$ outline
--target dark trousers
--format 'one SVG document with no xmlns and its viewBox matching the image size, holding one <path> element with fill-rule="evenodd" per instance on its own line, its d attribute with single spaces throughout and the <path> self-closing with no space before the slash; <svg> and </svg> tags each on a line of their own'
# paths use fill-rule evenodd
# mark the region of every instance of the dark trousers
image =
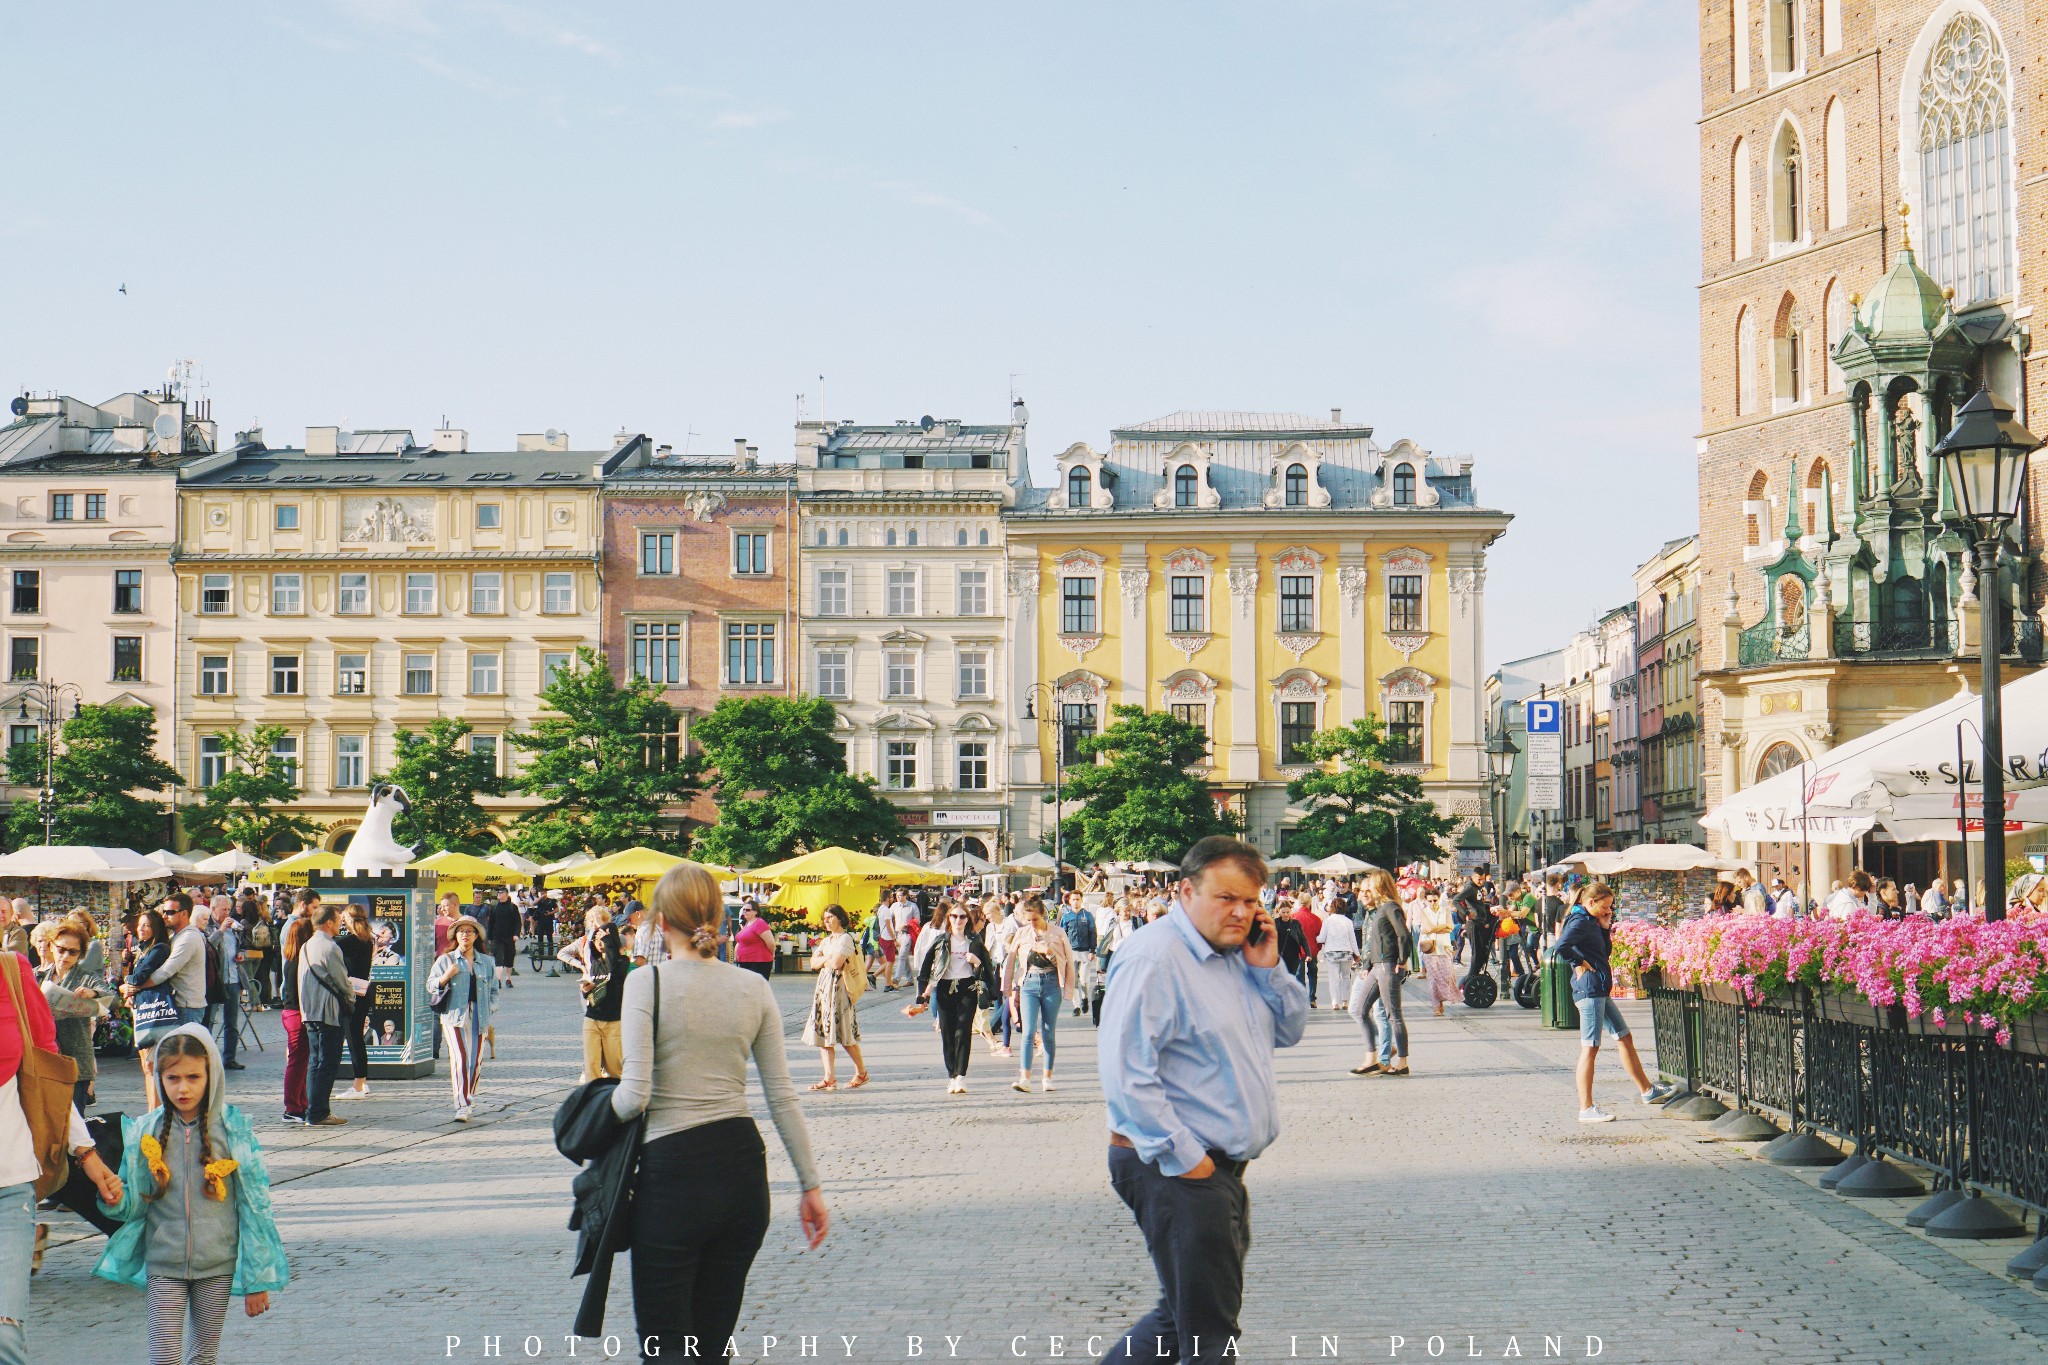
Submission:
<svg viewBox="0 0 2048 1365">
<path fill-rule="evenodd" d="M 1310 1002 L 1313 1003 L 1317 996 L 1319 974 L 1317 953 L 1315 947 L 1311 945 L 1303 961 L 1306 978 L 1305 982 Z"/>
<path fill-rule="evenodd" d="M 307 1119 L 315 1123 L 329 1115 L 332 1091 L 342 1054 L 343 1030 L 340 1024 L 325 1024 L 307 1020 L 304 1024 L 308 1036 L 309 1064 Z"/>
<path fill-rule="evenodd" d="M 219 1008 L 221 1021 L 220 1050 L 224 1064 L 234 1063 L 237 1059 L 239 1041 L 238 1030 L 240 1007 L 240 986 L 231 987 Z"/>
<path fill-rule="evenodd" d="M 949 1078 L 963 1077 L 967 1074 L 972 1053 L 973 1019 L 978 1004 L 978 982 L 972 978 L 957 980 L 943 980 L 936 983 L 933 990 L 945 1065 Z"/>
<path fill-rule="evenodd" d="M 743 969 L 760 975 L 764 979 L 768 979 L 772 974 L 773 960 L 756 962 L 748 961 L 739 962 L 735 964 Z"/>
<path fill-rule="evenodd" d="M 367 1078 L 367 1001 L 359 1003 L 345 1018 L 346 1040 L 353 1080 L 362 1080 Z"/>
<path fill-rule="evenodd" d="M 771 1220 L 764 1144 L 751 1118 L 731 1118 L 661 1137 L 643 1146 L 634 1200 L 631 1276 L 636 1323 L 645 1361 L 715 1357 L 733 1332 L 740 1314 L 747 1276 Z"/>
<path fill-rule="evenodd" d="M 1223 1361 L 1229 1342 L 1236 1337 L 1243 1292 L 1244 1263 L 1250 1244 L 1248 1196 L 1241 1179 L 1219 1170 L 1202 1181 L 1168 1176 L 1126 1147 L 1109 1147 L 1111 1186 L 1131 1209 L 1144 1236 L 1163 1291 L 1157 1306 L 1104 1352 L 1104 1365 L 1171 1362 L 1206 1363 Z"/>
<path fill-rule="evenodd" d="M 1493 940 L 1482 935 L 1472 935 L 1472 960 L 1468 975 L 1461 980 L 1461 985 L 1485 974 Z"/>
</svg>

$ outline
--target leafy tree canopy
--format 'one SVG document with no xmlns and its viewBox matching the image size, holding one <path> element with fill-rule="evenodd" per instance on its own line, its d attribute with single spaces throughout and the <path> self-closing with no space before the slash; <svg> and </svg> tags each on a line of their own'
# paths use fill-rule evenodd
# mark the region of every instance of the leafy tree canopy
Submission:
<svg viewBox="0 0 2048 1365">
<path fill-rule="evenodd" d="M 156 794 L 181 784 L 179 773 L 156 757 L 156 719 L 149 707 L 85 704 L 62 725 L 60 741 L 50 767 L 51 788 L 55 794 L 52 843 L 146 850 L 168 844 L 166 802 Z M 9 779 L 14 785 L 40 789 L 44 781 L 45 742 L 40 740 L 12 747 L 6 756 Z M 36 799 L 13 802 L 6 825 L 11 846 L 39 845 L 43 839 L 43 818 Z"/>
<path fill-rule="evenodd" d="M 1289 783 L 1288 796 L 1307 810 L 1288 835 L 1285 850 L 1317 859 L 1341 852 L 1388 868 L 1404 863 L 1447 857 L 1445 838 L 1457 825 L 1428 799 L 1419 776 L 1391 771 L 1386 764 L 1400 756 L 1399 746 L 1376 717 L 1366 716 L 1344 727 L 1317 732 L 1304 747 L 1304 756 L 1316 767 Z"/>
<path fill-rule="evenodd" d="M 718 821 L 698 835 L 696 853 L 710 861 L 755 868 L 805 851 L 837 845 L 869 853 L 883 853 L 901 837 L 901 823 L 895 807 L 877 789 L 874 779 L 847 774 L 844 745 L 833 735 L 837 712 L 830 702 L 804 694 L 796 697 L 727 698 L 691 728 L 698 768 L 718 805 Z"/>
<path fill-rule="evenodd" d="M 1238 832 L 1238 821 L 1216 803 L 1208 783 L 1188 771 L 1206 761 L 1210 743 L 1201 728 L 1166 713 L 1123 704 L 1110 707 L 1111 722 L 1099 735 L 1080 737 L 1075 746 L 1085 762 L 1065 770 L 1064 799 L 1081 802 L 1081 809 L 1067 815 L 1060 826 L 1069 861 L 1178 859 L 1193 842 L 1213 834 Z"/>
<path fill-rule="evenodd" d="M 275 744 L 289 733 L 285 727 L 276 725 L 217 733 L 224 757 L 224 774 L 204 790 L 200 804 L 184 807 L 183 816 L 188 833 L 200 845 L 216 851 L 230 845 L 266 857 L 284 856 L 310 844 L 321 832 L 316 824 L 284 808 L 301 797 L 296 763 L 275 753 Z"/>
<path fill-rule="evenodd" d="M 543 803 L 522 819 L 512 845 L 531 857 L 559 847 L 556 858 L 580 847 L 599 855 L 663 840 L 661 818 L 664 808 L 686 800 L 696 790 L 687 765 L 673 745 L 678 719 L 656 684 L 635 676 L 621 684 L 597 652 L 583 647 L 572 664 L 559 670 L 540 696 L 549 711 L 529 732 L 509 734 L 510 743 L 528 755 L 518 786 Z"/>
<path fill-rule="evenodd" d="M 390 771 L 374 780 L 402 786 L 411 804 L 411 811 L 395 821 L 397 838 L 415 846 L 420 857 L 445 849 L 481 855 L 495 848 L 496 842 L 487 829 L 491 820 L 476 799 L 480 796 L 504 796 L 507 784 L 497 773 L 497 755 L 473 752 L 468 743 L 473 727 L 458 718 L 432 720 L 421 735 L 401 729 L 396 735 L 396 761 Z"/>
</svg>

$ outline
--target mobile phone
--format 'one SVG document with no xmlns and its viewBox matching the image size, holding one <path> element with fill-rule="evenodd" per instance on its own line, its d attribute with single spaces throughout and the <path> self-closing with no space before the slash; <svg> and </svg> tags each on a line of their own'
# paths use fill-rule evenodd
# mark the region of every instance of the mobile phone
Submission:
<svg viewBox="0 0 2048 1365">
<path fill-rule="evenodd" d="M 1266 935 L 1267 929 L 1265 920 L 1256 915 L 1248 931 L 1245 942 L 1249 946 L 1256 946 L 1262 942 Z"/>
</svg>

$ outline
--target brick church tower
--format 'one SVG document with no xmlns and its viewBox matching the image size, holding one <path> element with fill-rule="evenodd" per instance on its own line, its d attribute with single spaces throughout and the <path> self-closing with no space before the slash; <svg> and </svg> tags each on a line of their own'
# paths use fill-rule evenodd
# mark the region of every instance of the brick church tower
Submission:
<svg viewBox="0 0 2048 1365">
<path fill-rule="evenodd" d="M 2028 333 L 2048 249 L 2048 108 L 2031 76 L 2048 34 L 2041 6 L 1969 0 L 1703 0 L 1701 7 L 1700 541 L 1705 805 L 1974 684 L 1976 632 L 1984 622 L 2002 631 L 2015 666 L 2040 661 L 2042 466 L 1997 595 L 1964 572 L 1965 546 L 1950 524 L 1952 503 L 1929 454 L 1967 394 L 1988 383 L 2040 430 L 2048 411 Z M 1953 874 L 1954 847 L 1891 845 L 1879 834 L 1856 851 L 1862 865 L 1906 882 Z M 1793 880 L 1802 851 L 1796 844 L 1730 847 Z M 1813 847 L 1809 872 L 1820 891 L 1851 865 L 1851 849 Z M 1996 604 L 1979 618 L 1979 595 Z"/>
</svg>

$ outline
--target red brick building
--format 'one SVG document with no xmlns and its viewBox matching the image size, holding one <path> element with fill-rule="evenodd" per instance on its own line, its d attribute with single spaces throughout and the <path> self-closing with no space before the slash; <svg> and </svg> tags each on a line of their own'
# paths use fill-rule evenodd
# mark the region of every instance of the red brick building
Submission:
<svg viewBox="0 0 2048 1365">
<path fill-rule="evenodd" d="M 676 756 L 688 750 L 690 722 L 727 696 L 793 693 L 796 689 L 788 663 L 793 618 L 794 482 L 791 466 L 759 466 L 755 448 L 738 441 L 732 456 L 677 456 L 667 447 L 606 477 L 603 494 L 602 645 L 607 659 L 619 677 L 642 676 L 659 683 L 680 717 L 676 733 L 656 740 Z M 677 817 L 709 823 L 716 815 L 708 797 L 700 796 Z"/>
</svg>

